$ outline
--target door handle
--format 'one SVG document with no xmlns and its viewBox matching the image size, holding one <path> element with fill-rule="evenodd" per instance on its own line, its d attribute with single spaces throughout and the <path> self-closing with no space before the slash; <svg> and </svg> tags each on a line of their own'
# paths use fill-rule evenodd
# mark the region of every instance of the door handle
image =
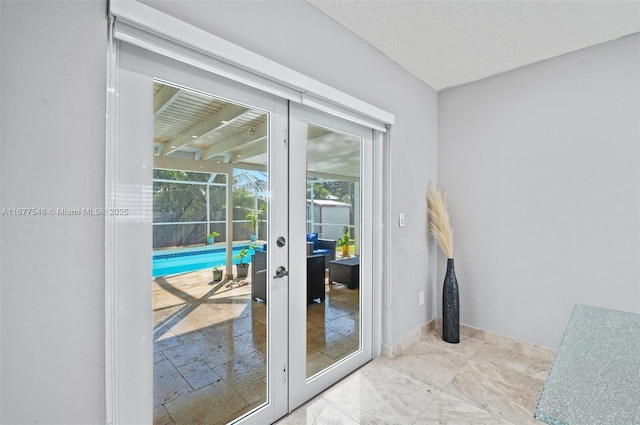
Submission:
<svg viewBox="0 0 640 425">
<path fill-rule="evenodd" d="M 276 270 L 276 276 L 275 274 L 274 278 L 282 278 L 288 275 L 288 272 L 284 266 L 278 266 Z"/>
</svg>

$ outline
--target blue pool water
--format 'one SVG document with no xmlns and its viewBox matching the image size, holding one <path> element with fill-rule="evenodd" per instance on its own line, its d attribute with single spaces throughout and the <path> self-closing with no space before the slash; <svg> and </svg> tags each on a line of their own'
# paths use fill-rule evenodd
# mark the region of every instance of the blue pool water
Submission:
<svg viewBox="0 0 640 425">
<path fill-rule="evenodd" d="M 226 265 L 226 248 L 200 247 L 198 248 L 189 248 L 180 250 L 162 251 L 155 251 L 153 255 L 153 264 L 152 273 L 153 277 L 182 273 L 222 266 Z M 249 249 L 249 245 L 238 245 L 233 247 L 233 257 L 242 249 L 247 249 L 248 254 L 244 259 L 245 264 L 251 262 L 251 256 L 256 251 Z M 233 258 L 233 264 L 236 264 L 241 260 Z"/>
</svg>

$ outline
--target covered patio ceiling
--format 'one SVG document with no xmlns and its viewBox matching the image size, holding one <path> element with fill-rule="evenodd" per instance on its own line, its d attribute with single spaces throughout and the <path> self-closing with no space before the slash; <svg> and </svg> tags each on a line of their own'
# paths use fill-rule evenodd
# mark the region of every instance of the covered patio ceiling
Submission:
<svg viewBox="0 0 640 425">
<path fill-rule="evenodd" d="M 153 113 L 154 119 L 153 150 L 158 163 L 162 163 L 164 168 L 184 169 L 187 163 L 190 170 L 211 169 L 212 164 L 230 164 L 235 168 L 267 171 L 268 153 L 268 115 L 265 111 L 234 103 L 198 92 L 156 81 L 154 85 Z M 358 179 L 360 172 L 360 138 L 312 125 L 308 128 L 307 167 L 309 177 L 352 181 Z"/>
</svg>

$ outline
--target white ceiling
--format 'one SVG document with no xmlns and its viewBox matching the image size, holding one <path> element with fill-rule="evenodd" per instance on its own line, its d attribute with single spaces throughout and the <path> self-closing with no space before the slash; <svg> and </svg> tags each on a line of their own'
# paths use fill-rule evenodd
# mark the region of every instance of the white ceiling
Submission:
<svg viewBox="0 0 640 425">
<path fill-rule="evenodd" d="M 523 1 L 517 0 L 487 1 L 344 1 L 308 0 L 311 4 L 366 41 L 414 75 L 438 90 L 463 84 L 576 50 L 608 41 L 640 31 L 640 0 L 624 1 L 563 1 L 555 0 Z"/>
</svg>

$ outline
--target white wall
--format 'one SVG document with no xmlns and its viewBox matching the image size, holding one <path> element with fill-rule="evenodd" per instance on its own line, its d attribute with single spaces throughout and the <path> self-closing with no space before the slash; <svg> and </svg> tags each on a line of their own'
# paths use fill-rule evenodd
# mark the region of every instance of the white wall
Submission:
<svg viewBox="0 0 640 425">
<path fill-rule="evenodd" d="M 0 6 L 1 49 L 1 117 L 0 208 L 87 208 L 104 206 L 105 83 L 107 31 L 104 2 L 17 2 L 1 1 Z M 1 216 L 2 236 L 0 259 L 1 322 L 2 350 L 0 360 L 1 406 L 0 422 L 4 424 L 44 423 L 49 424 L 104 424 L 105 401 L 104 386 L 104 225 L 99 217 L 43 216 Z"/>
<path fill-rule="evenodd" d="M 426 206 L 426 192 L 429 181 L 436 179 L 437 165 L 437 95 L 435 91 L 305 1 L 291 2 L 168 1 L 143 1 L 154 7 L 282 64 L 395 114 L 396 122 L 392 132 L 392 183 L 393 223 L 391 247 L 392 255 L 392 311 L 384 325 L 383 337 L 385 345 L 393 345 L 435 316 L 435 300 L 436 290 L 433 277 L 433 266 L 427 251 Z M 406 227 L 399 229 L 396 225 L 399 211 L 405 211 Z M 427 292 L 426 306 L 418 306 L 418 293 L 422 290 Z"/>
<path fill-rule="evenodd" d="M 105 423 L 104 221 L 93 217 L 44 216 L 36 217 L 1 216 L 2 242 L 0 254 L 0 307 L 2 346 L 0 361 L 0 419 L 2 423 L 90 424 Z M 20 2 L 0 1 L 1 47 L 1 70 L 0 207 L 88 208 L 104 206 L 105 82 L 107 29 L 104 2 Z M 386 344 L 393 344 L 435 316 L 434 300 L 418 307 L 417 294 L 421 290 L 436 294 L 427 252 L 424 196 L 428 182 L 436 177 L 436 92 L 307 3 L 245 2 L 196 2 L 188 5 L 165 2 L 159 5 L 181 18 L 186 11 L 194 22 L 227 39 L 396 114 L 397 125 L 393 129 L 393 212 L 406 211 L 407 227 L 392 230 L 393 308 L 384 329 Z"/>
<path fill-rule="evenodd" d="M 640 313 L 639 233 L 640 143 L 640 35 L 637 34 L 439 93 L 439 181 L 450 197 L 450 212 L 455 231 L 454 254 L 461 295 L 461 323 L 551 347 L 558 347 L 575 302 Z M 441 257 L 437 264 L 441 271 L 447 266 Z"/>
</svg>

